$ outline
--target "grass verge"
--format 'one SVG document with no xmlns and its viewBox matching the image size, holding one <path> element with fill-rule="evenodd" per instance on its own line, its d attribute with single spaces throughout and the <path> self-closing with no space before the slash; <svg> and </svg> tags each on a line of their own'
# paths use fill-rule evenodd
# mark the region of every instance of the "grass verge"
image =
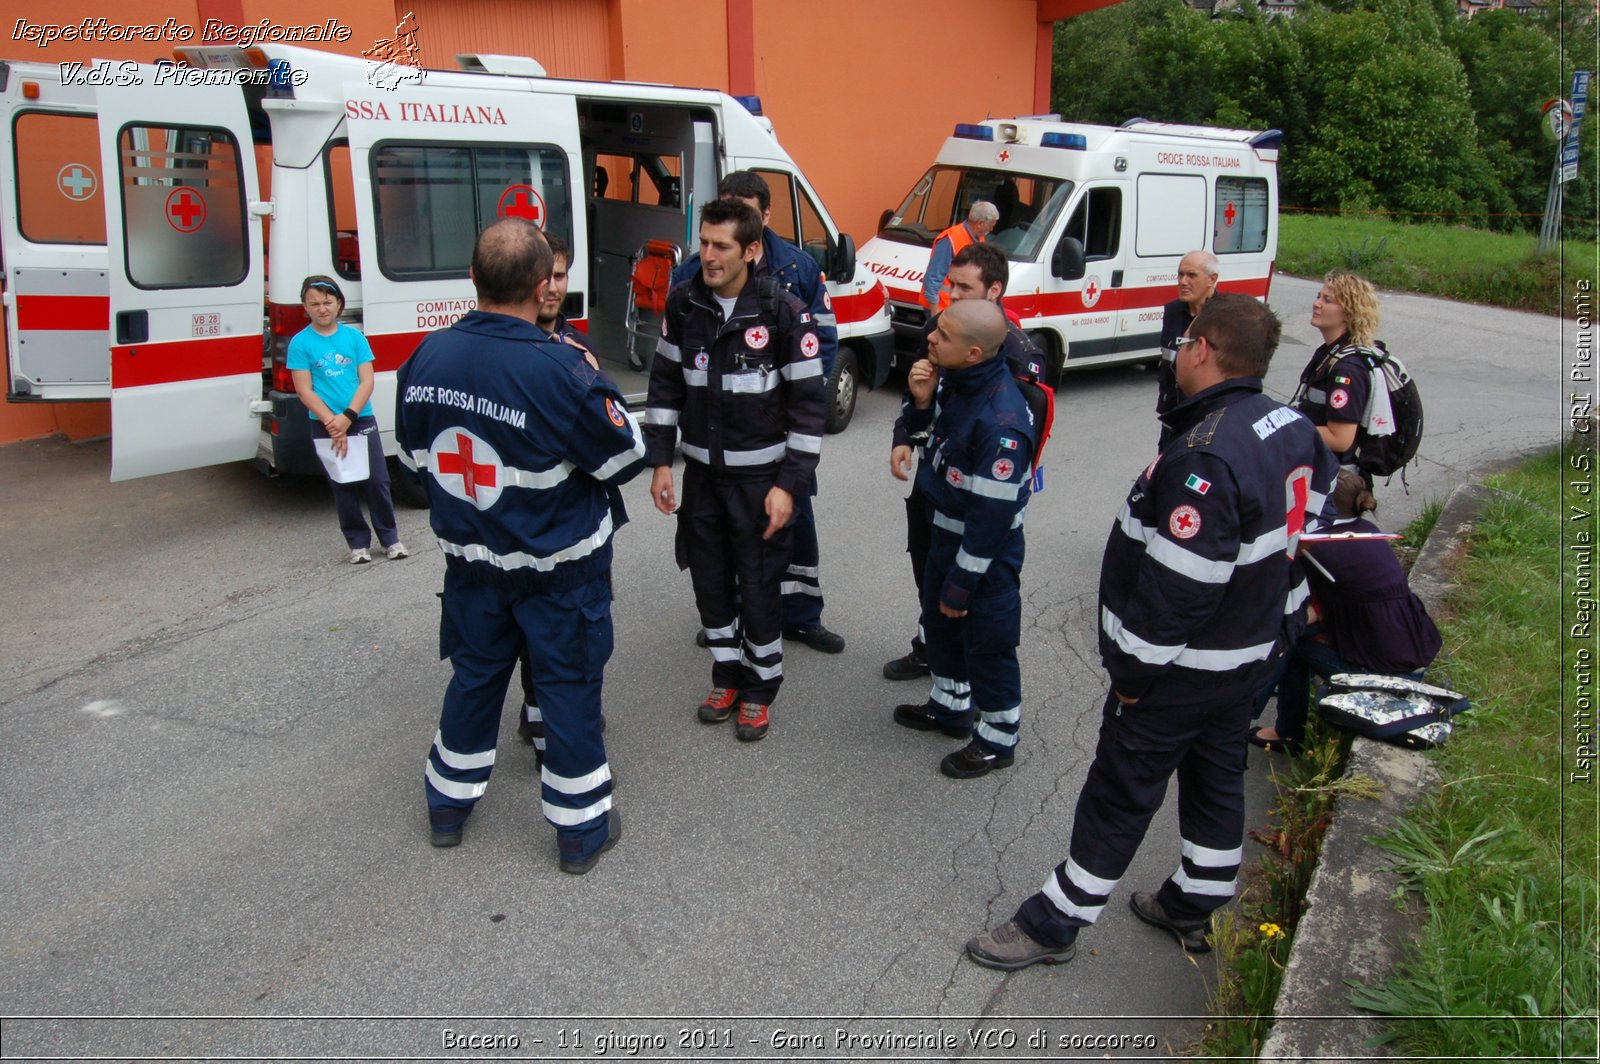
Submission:
<svg viewBox="0 0 1600 1064">
<path fill-rule="evenodd" d="M 1536 258 L 1537 237 L 1530 234 L 1503 234 L 1457 226 L 1401 223 L 1380 216 L 1295 214 L 1281 213 L 1277 269 L 1299 276 L 1320 277 L 1332 268 L 1352 268 L 1379 286 L 1466 301 L 1551 314 L 1571 313 L 1562 300 L 1578 279 L 1587 279 L 1592 292 L 1596 283 L 1597 243 L 1570 239 L 1561 245 L 1560 254 Z"/>
<path fill-rule="evenodd" d="M 1407 1054 L 1435 1059 L 1595 1059 L 1600 979 L 1595 785 L 1569 782 L 1560 741 L 1572 708 L 1562 706 L 1563 645 L 1562 565 L 1571 589 L 1577 563 L 1575 552 L 1561 549 L 1563 457 L 1552 453 L 1488 481 L 1504 494 L 1478 520 L 1455 578 L 1458 586 L 1440 620 L 1448 658 L 1436 672 L 1442 682 L 1472 695 L 1475 704 L 1450 742 L 1433 754 L 1442 786 L 1378 844 L 1392 853 L 1413 894 L 1401 902 L 1427 913 L 1420 938 L 1390 980 L 1354 991 L 1351 1004 L 1393 1016 L 1395 1043 Z"/>
</svg>

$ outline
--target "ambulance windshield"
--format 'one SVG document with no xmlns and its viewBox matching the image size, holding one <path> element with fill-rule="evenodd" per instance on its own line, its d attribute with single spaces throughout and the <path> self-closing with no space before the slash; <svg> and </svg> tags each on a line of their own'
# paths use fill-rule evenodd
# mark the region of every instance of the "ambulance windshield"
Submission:
<svg viewBox="0 0 1600 1064">
<path fill-rule="evenodd" d="M 1074 186 L 1070 180 L 997 170 L 934 166 L 917 183 L 878 235 L 884 239 L 929 248 L 942 230 L 965 219 L 972 203 L 981 199 L 995 204 L 1000 218 L 988 242 L 1001 248 L 1011 260 L 1035 260 Z"/>
</svg>

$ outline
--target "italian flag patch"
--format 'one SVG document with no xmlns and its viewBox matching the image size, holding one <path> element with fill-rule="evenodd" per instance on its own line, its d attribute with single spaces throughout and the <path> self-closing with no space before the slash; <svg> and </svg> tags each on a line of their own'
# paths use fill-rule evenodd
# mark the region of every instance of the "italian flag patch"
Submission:
<svg viewBox="0 0 1600 1064">
<path fill-rule="evenodd" d="M 1198 494 L 1203 496 L 1207 494 L 1212 486 L 1211 482 L 1196 475 L 1190 474 L 1185 481 L 1185 487 L 1190 490 Z"/>
</svg>

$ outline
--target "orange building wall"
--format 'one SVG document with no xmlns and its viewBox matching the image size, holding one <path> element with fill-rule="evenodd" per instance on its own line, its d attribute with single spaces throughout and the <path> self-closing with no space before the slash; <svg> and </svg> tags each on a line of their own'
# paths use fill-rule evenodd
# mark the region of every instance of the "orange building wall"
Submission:
<svg viewBox="0 0 1600 1064">
<path fill-rule="evenodd" d="M 991 0 L 982 6 L 942 0 L 925 0 L 914 6 L 835 0 L 789 3 L 784 0 L 753 0 L 756 90 L 780 140 L 810 178 L 838 224 L 862 243 L 874 234 L 881 210 L 897 206 L 958 122 L 1034 113 L 1034 59 L 1038 4 L 1033 0 Z"/>
</svg>

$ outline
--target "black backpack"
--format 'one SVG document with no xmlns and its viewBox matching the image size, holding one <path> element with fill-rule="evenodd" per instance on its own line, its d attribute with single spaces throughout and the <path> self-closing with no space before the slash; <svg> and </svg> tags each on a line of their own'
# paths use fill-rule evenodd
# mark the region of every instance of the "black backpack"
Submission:
<svg viewBox="0 0 1600 1064">
<path fill-rule="evenodd" d="M 1352 350 L 1361 355 L 1368 365 L 1382 374 L 1394 422 L 1394 432 L 1382 435 L 1373 435 L 1365 425 L 1368 411 L 1363 412 L 1363 423 L 1358 427 L 1353 453 L 1356 465 L 1363 472 L 1373 476 L 1389 477 L 1400 471 L 1415 458 L 1424 432 L 1424 414 L 1419 389 L 1403 364 L 1379 342 L 1377 348 L 1359 347 L 1342 349 L 1336 357 L 1343 357 Z"/>
<path fill-rule="evenodd" d="M 1389 477 L 1400 471 L 1415 458 L 1424 432 L 1424 413 L 1419 390 L 1402 363 L 1379 340 L 1374 347 L 1350 345 L 1330 353 L 1321 365 L 1330 365 L 1352 354 L 1359 355 L 1369 368 L 1378 370 L 1382 375 L 1394 424 L 1392 433 L 1375 435 L 1366 427 L 1372 411 L 1373 397 L 1369 388 L 1368 407 L 1362 413 L 1352 450 L 1356 466 L 1370 477 Z M 1308 368 L 1291 403 L 1297 406 L 1304 397 L 1310 380 L 1317 371 L 1317 366 Z"/>
<path fill-rule="evenodd" d="M 1021 360 L 1008 360 L 1013 378 L 1032 414 L 1036 440 L 1031 457 L 1034 473 L 1032 490 L 1036 494 L 1044 489 L 1042 455 L 1051 433 L 1055 414 L 1055 393 L 1043 380 L 1043 358 L 1037 347 L 1024 331 L 1008 320 L 1008 331 L 1018 339 L 1022 354 Z"/>
</svg>

